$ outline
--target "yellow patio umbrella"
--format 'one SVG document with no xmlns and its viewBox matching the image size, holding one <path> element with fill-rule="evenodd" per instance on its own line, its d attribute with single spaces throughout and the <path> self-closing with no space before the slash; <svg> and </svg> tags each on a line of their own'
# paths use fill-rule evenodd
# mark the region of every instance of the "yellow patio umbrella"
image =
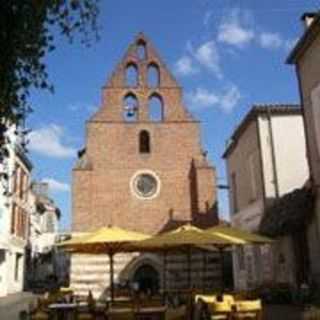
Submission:
<svg viewBox="0 0 320 320">
<path fill-rule="evenodd" d="M 188 282 L 189 288 L 191 283 L 190 264 L 190 252 L 192 247 L 207 246 L 214 246 L 218 248 L 223 248 L 232 245 L 242 245 L 248 243 L 244 240 L 231 237 L 226 237 L 204 231 L 194 226 L 187 224 L 172 231 L 161 234 L 133 244 L 136 249 L 142 251 L 162 251 L 165 253 L 170 250 L 187 249 L 188 255 Z M 166 281 L 165 276 L 166 272 L 164 272 L 164 288 Z M 164 259 L 164 268 L 166 267 L 166 263 Z"/>
<path fill-rule="evenodd" d="M 271 244 L 275 241 L 274 240 L 264 236 L 239 229 L 234 227 L 228 226 L 219 226 L 219 225 L 205 230 L 205 232 L 212 234 L 232 240 L 242 240 L 246 242 L 246 244 Z"/>
<path fill-rule="evenodd" d="M 234 245 L 254 245 L 271 244 L 275 241 L 267 237 L 253 233 L 248 232 L 234 227 L 228 226 L 223 226 L 219 225 L 205 230 L 204 232 L 213 235 L 221 237 L 230 240 L 232 244 L 225 246 L 219 246 L 218 248 L 220 252 L 221 262 L 223 266 L 223 258 L 224 260 L 223 250 L 227 247 Z M 243 243 L 237 243 L 237 241 L 243 241 Z"/>
<path fill-rule="evenodd" d="M 168 249 L 166 250 L 175 249 L 180 247 L 195 246 L 208 245 L 221 246 L 225 246 L 237 244 L 244 244 L 247 242 L 241 239 L 229 237 L 221 236 L 217 234 L 209 233 L 190 224 L 186 224 L 174 230 L 151 237 L 138 243 L 133 243 L 133 246 L 142 250 L 150 250 L 154 251 Z"/>
<path fill-rule="evenodd" d="M 104 227 L 92 233 L 87 236 L 80 237 L 76 239 L 60 244 L 61 247 L 67 250 L 71 251 L 75 253 L 98 254 L 108 254 L 110 263 L 110 281 L 111 301 L 114 297 L 114 283 L 113 278 L 114 270 L 113 265 L 114 263 L 113 258 L 116 253 L 121 252 L 129 251 L 133 251 L 130 245 L 132 242 L 136 242 L 147 239 L 149 236 L 144 234 L 131 231 L 112 226 Z"/>
<path fill-rule="evenodd" d="M 74 246 L 72 245 L 76 245 L 80 242 L 82 242 L 90 236 L 91 236 L 91 233 L 82 233 L 80 234 L 76 234 L 72 235 L 72 238 L 61 242 L 56 244 L 56 247 L 60 248 L 60 247 L 65 249 L 66 248 Z"/>
</svg>

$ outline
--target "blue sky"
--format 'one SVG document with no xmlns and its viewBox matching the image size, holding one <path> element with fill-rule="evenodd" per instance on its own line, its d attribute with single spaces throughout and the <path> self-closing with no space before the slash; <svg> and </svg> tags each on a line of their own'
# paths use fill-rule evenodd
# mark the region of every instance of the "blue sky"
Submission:
<svg viewBox="0 0 320 320">
<path fill-rule="evenodd" d="M 303 28 L 300 18 L 302 12 L 316 10 L 318 1 L 286 0 L 280 1 L 232 0 L 165 0 L 159 1 L 141 0 L 134 2 L 122 0 L 114 1 L 101 1 L 101 13 L 99 19 L 101 40 L 91 48 L 85 48 L 78 43 L 68 44 L 66 40 L 57 37 L 57 49 L 46 58 L 50 79 L 55 84 L 55 94 L 33 91 L 31 98 L 34 110 L 26 123 L 33 131 L 30 137 L 30 156 L 34 164 L 33 179 L 49 181 L 51 194 L 62 211 L 61 229 L 69 229 L 71 220 L 71 178 L 72 168 L 76 158 L 76 151 L 84 146 L 85 122 L 100 104 L 101 88 L 121 58 L 128 45 L 139 31 L 143 31 L 151 40 L 184 89 L 184 98 L 187 106 L 202 123 L 202 142 L 210 158 L 217 168 L 219 183 L 226 183 L 226 176 L 224 164 L 221 158 L 226 141 L 236 126 L 254 103 L 299 103 L 297 83 L 293 68 L 285 64 L 285 60 L 291 47 L 302 33 Z M 228 217 L 228 204 L 226 191 L 219 191 L 220 212 L 223 217 Z"/>
</svg>

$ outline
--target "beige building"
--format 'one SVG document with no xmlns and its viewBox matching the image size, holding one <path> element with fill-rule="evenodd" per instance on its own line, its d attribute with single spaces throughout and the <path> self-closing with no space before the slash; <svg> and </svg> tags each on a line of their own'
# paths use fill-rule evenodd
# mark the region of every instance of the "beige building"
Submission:
<svg viewBox="0 0 320 320">
<path fill-rule="evenodd" d="M 32 204 L 32 208 L 30 217 L 29 232 L 28 258 L 26 267 L 27 271 L 26 275 L 30 288 L 38 282 L 38 281 L 47 280 L 54 276 L 59 278 L 55 268 L 56 260 L 56 255 L 55 244 L 58 238 L 58 226 L 61 213 L 54 202 L 49 196 L 49 188 L 47 183 L 41 182 L 32 182 L 31 189 L 29 195 Z"/>
<path fill-rule="evenodd" d="M 265 218 L 265 211 L 279 199 L 303 187 L 309 176 L 309 172 L 305 149 L 305 139 L 301 109 L 294 105 L 265 105 L 263 106 L 254 106 L 236 129 L 230 139 L 223 156 L 226 160 L 228 179 L 230 190 L 230 206 L 232 225 L 253 232 L 260 231 L 261 225 Z M 234 255 L 234 268 L 235 288 L 240 289 L 252 288 L 267 282 L 278 282 L 295 283 L 299 272 L 293 265 L 296 258 L 294 254 L 294 242 L 284 234 L 279 232 L 281 240 L 273 253 L 268 246 L 262 247 L 247 247 L 243 249 L 239 248 Z"/>
<path fill-rule="evenodd" d="M 302 17 L 305 27 L 304 33 L 291 53 L 287 61 L 289 64 L 295 64 L 299 87 L 302 107 L 305 121 L 307 144 L 307 151 L 311 174 L 311 181 L 313 190 L 315 197 L 315 212 L 310 229 L 309 245 L 310 249 L 310 261 L 312 276 L 320 285 L 320 12 L 316 13 L 306 13 Z"/>
<path fill-rule="evenodd" d="M 10 139 L 10 141 L 7 146 L 9 153 L 8 157 L 0 164 L 0 171 L 5 174 L 6 178 L 1 180 L 0 187 L 0 297 L 13 293 L 22 291 L 24 286 L 25 260 L 26 255 L 25 252 L 29 230 L 29 219 L 31 210 L 29 194 L 29 190 L 32 166 L 23 149 L 21 146 L 19 136 L 16 132 L 15 128 L 10 128 L 7 133 Z"/>
</svg>

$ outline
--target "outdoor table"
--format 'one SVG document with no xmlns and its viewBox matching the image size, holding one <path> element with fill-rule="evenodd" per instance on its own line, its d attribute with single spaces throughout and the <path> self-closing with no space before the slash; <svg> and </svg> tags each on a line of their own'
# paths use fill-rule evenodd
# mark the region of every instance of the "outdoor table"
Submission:
<svg viewBox="0 0 320 320">
<path fill-rule="evenodd" d="M 167 306 L 161 306 L 157 307 L 145 307 L 139 308 L 134 312 L 136 320 L 164 320 L 167 308 Z"/>
<path fill-rule="evenodd" d="M 131 301 L 132 299 L 132 297 L 126 296 L 117 296 L 119 297 L 114 297 L 113 301 L 111 298 L 112 297 L 107 297 L 105 300 L 105 301 L 110 302 L 124 302 Z"/>
<path fill-rule="evenodd" d="M 109 320 L 121 318 L 124 319 L 130 314 L 134 315 L 134 311 L 133 308 L 127 308 L 129 307 L 124 308 L 120 307 L 110 307 L 107 311 L 106 313 L 107 317 Z"/>
<path fill-rule="evenodd" d="M 132 302 L 132 298 L 131 297 L 127 297 L 121 296 L 123 297 L 115 297 L 112 301 L 110 297 L 106 298 L 105 303 L 106 301 L 106 306 L 108 309 L 119 308 L 126 308 L 128 307 L 128 303 Z"/>
<path fill-rule="evenodd" d="M 77 307 L 77 304 L 75 303 L 53 303 L 48 306 L 49 309 L 53 319 L 62 320 L 66 319 L 68 320 L 70 319 L 71 320 L 75 319 L 75 312 L 74 312 Z"/>
</svg>

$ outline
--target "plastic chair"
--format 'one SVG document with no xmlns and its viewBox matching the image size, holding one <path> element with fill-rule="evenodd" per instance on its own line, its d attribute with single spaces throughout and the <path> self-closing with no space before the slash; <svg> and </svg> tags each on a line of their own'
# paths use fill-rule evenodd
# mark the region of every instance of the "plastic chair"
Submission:
<svg viewBox="0 0 320 320">
<path fill-rule="evenodd" d="M 211 303 L 216 302 L 216 295 L 196 295 L 195 297 L 195 301 L 196 303 L 199 302 Z"/>
<path fill-rule="evenodd" d="M 135 316 L 133 308 L 109 308 L 109 309 L 105 311 L 105 315 L 106 319 L 113 320 L 135 320 Z"/>
<path fill-rule="evenodd" d="M 36 312 L 31 313 L 31 315 L 30 319 L 33 320 L 48 320 L 49 318 L 49 314 L 43 310 L 39 309 L 35 311 Z"/>
<path fill-rule="evenodd" d="M 96 318 L 94 314 L 88 311 L 79 311 L 78 313 L 77 311 L 76 319 L 79 320 L 95 320 Z"/>
<path fill-rule="evenodd" d="M 231 306 L 235 304 L 235 300 L 233 295 L 227 294 L 223 294 L 223 297 L 222 295 L 223 302 L 225 302 L 231 305 Z"/>
<path fill-rule="evenodd" d="M 197 295 L 195 298 L 197 303 L 195 313 L 196 317 L 214 320 L 224 320 L 231 319 L 232 311 L 234 304 L 234 299 L 232 295 Z"/>
<path fill-rule="evenodd" d="M 250 319 L 261 320 L 262 318 L 262 305 L 261 300 L 248 300 L 246 301 L 236 301 L 235 304 L 235 311 L 233 314 L 233 319 Z"/>
</svg>

